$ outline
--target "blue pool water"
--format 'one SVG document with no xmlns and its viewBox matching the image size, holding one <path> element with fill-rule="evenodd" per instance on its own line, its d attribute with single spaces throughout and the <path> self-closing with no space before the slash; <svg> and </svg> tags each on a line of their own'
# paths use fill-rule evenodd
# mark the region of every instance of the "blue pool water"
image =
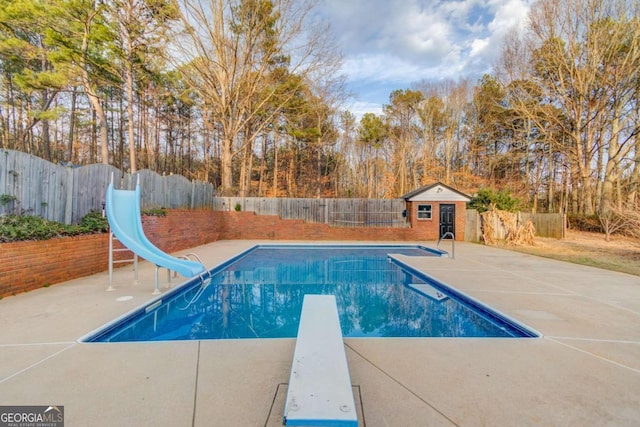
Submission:
<svg viewBox="0 0 640 427">
<path fill-rule="evenodd" d="M 109 324 L 84 341 L 104 342 L 295 337 L 304 294 L 332 294 L 336 296 L 343 335 L 347 337 L 532 337 L 536 334 L 476 301 L 395 259 L 392 254 L 415 256 L 436 256 L 441 254 L 420 246 L 317 246 L 259 245 L 212 270 L 212 281 L 203 286 L 200 279 L 194 279 L 125 317 Z"/>
</svg>

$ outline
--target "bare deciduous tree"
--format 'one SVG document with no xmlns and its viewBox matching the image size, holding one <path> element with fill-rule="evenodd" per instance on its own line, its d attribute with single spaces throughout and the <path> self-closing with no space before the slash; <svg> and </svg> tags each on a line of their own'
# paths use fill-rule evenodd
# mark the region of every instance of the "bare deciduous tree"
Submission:
<svg viewBox="0 0 640 427">
<path fill-rule="evenodd" d="M 610 204 L 613 197 L 613 189 L 620 174 L 621 161 L 631 150 L 634 132 L 627 119 L 629 112 L 637 102 L 633 97 L 640 65 L 640 44 L 637 2 L 625 0 L 540 0 L 532 6 L 529 19 L 530 29 L 528 41 L 534 80 L 542 90 L 541 102 L 533 106 L 541 112 L 545 104 L 561 113 L 556 115 L 547 115 L 547 119 L 556 117 L 550 129 L 561 128 L 569 143 L 562 145 L 576 179 L 575 192 L 580 192 L 578 211 L 588 214 L 600 209 L 600 203 Z M 599 185 L 593 185 L 594 172 Z M 606 163 L 606 171 L 600 168 Z"/>
<path fill-rule="evenodd" d="M 127 103 L 127 138 L 129 146 L 129 156 L 130 172 L 135 173 L 137 169 L 136 152 L 136 147 L 134 135 L 134 88 L 137 74 L 146 69 L 150 69 L 150 56 L 157 54 L 161 51 L 160 47 L 168 35 L 168 24 L 173 17 L 173 10 L 168 2 L 144 0 L 112 0 L 109 3 L 111 16 L 117 29 L 118 35 L 116 42 L 121 58 Z"/>
<path fill-rule="evenodd" d="M 336 54 L 327 26 L 320 22 L 310 23 L 311 13 L 315 5 L 315 1 L 277 0 L 267 1 L 245 0 L 183 0 L 179 11 L 185 32 L 176 48 L 179 56 L 175 59 L 190 64 L 185 69 L 187 79 L 219 126 L 222 143 L 221 162 L 222 192 L 228 192 L 234 187 L 233 168 L 233 157 L 243 146 L 246 141 L 252 141 L 272 123 L 290 99 L 295 96 L 295 88 L 290 85 L 291 81 L 303 84 L 307 76 L 321 73 L 327 63 L 335 62 Z"/>
</svg>

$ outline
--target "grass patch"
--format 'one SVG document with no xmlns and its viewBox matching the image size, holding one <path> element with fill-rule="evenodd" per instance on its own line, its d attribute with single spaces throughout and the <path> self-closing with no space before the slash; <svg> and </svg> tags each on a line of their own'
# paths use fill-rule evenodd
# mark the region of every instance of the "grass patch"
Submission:
<svg viewBox="0 0 640 427">
<path fill-rule="evenodd" d="M 615 242 L 605 242 L 600 233 L 572 233 L 566 239 L 560 240 L 556 239 L 536 238 L 536 246 L 504 246 L 504 248 L 515 251 L 571 263 L 588 266 L 640 276 L 640 242 L 628 239 L 621 239 Z"/>
</svg>

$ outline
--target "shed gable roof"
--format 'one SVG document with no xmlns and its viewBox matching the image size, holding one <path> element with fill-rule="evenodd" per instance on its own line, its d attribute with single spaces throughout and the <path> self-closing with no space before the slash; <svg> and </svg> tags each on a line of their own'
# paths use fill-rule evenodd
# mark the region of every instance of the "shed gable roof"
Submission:
<svg viewBox="0 0 640 427">
<path fill-rule="evenodd" d="M 471 197 L 440 182 L 436 182 L 436 183 L 421 187 L 402 196 L 402 198 L 408 201 L 459 201 L 470 202 Z"/>
</svg>

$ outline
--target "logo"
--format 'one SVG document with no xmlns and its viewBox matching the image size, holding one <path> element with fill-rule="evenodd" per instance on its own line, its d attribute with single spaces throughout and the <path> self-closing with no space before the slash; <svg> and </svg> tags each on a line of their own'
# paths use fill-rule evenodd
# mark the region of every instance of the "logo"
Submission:
<svg viewBox="0 0 640 427">
<path fill-rule="evenodd" d="M 59 405 L 53 406 L 41 405 L 43 406 L 0 406 L 0 427 L 64 427 L 64 406 Z"/>
</svg>

